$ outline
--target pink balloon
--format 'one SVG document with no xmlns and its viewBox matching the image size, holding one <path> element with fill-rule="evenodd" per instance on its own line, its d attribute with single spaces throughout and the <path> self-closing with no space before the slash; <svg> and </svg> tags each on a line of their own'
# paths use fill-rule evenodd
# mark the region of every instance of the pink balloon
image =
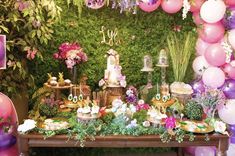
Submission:
<svg viewBox="0 0 235 156">
<path fill-rule="evenodd" d="M 193 66 L 192 64 L 194 72 L 199 75 L 203 75 L 204 71 L 210 66 L 209 64 L 204 57 L 205 56 L 198 56 L 198 58 L 197 56 L 193 62 Z"/>
<path fill-rule="evenodd" d="M 228 76 L 230 78 L 235 79 L 235 61 L 231 61 L 230 63 L 224 65 L 223 70 L 225 72 L 226 76 Z"/>
<path fill-rule="evenodd" d="M 207 68 L 203 74 L 202 79 L 204 84 L 209 87 L 216 88 L 220 87 L 224 84 L 225 80 L 225 75 L 224 73 L 220 68 L 216 67 L 209 67 L 208 70 Z"/>
<path fill-rule="evenodd" d="M 11 116 L 12 112 L 12 103 L 10 99 L 5 95 L 1 93 L 0 94 L 0 117 L 4 119 L 5 120 L 9 119 L 7 118 Z"/>
<path fill-rule="evenodd" d="M 225 107 L 222 108 L 218 110 L 218 113 L 221 120 L 228 124 L 232 124 L 231 125 L 235 124 L 235 112 L 234 114 L 235 106 L 235 101 L 234 99 L 232 100 L 227 100 Z"/>
<path fill-rule="evenodd" d="M 196 43 L 196 51 L 198 55 L 204 55 L 204 54 L 206 50 L 211 44 L 204 41 L 201 39 L 199 37 Z"/>
<path fill-rule="evenodd" d="M 18 156 L 19 155 L 18 146 L 16 143 L 15 145 L 14 145 L 9 148 L 4 149 L 0 149 L 0 156 Z"/>
<path fill-rule="evenodd" d="M 193 0 L 191 1 L 190 2 L 190 6 L 191 4 L 190 10 L 191 12 L 195 12 L 199 11 L 202 5 L 205 1 L 206 0 Z"/>
<path fill-rule="evenodd" d="M 224 0 L 226 5 L 231 6 L 235 6 L 235 0 Z"/>
<path fill-rule="evenodd" d="M 215 43 L 217 44 L 213 44 L 209 46 L 206 50 L 204 54 L 205 58 L 209 64 L 213 65 L 214 66 L 220 66 L 225 64 L 226 60 L 226 54 L 223 48 L 220 43 Z"/>
<path fill-rule="evenodd" d="M 205 42 L 212 43 L 216 43 L 218 42 L 224 37 L 225 29 L 221 22 L 218 22 L 213 24 L 205 23 L 201 26 L 203 27 L 198 27 L 198 31 L 200 38 L 204 40 Z"/>
<path fill-rule="evenodd" d="M 196 147 L 195 152 L 195 156 L 215 156 L 215 151 L 212 147 L 208 146 L 210 147 L 204 146 L 198 146 L 200 147 Z"/>
<path fill-rule="evenodd" d="M 193 12 L 193 19 L 194 23 L 198 26 L 203 24 L 206 22 L 204 21 L 203 20 L 200 16 L 200 13 L 198 12 Z"/>
<path fill-rule="evenodd" d="M 183 4 L 183 0 L 162 0 L 161 6 L 164 11 L 170 14 L 176 13 L 177 12 L 182 8 Z"/>
<path fill-rule="evenodd" d="M 160 6 L 161 2 L 161 0 L 157 0 L 157 2 L 155 4 L 147 3 L 141 1 L 139 4 L 140 9 L 146 12 L 151 12 L 155 10 Z"/>
</svg>

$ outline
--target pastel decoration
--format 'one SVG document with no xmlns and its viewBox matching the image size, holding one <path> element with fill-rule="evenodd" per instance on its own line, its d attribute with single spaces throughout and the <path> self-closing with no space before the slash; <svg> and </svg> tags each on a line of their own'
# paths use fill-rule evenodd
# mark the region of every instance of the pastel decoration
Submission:
<svg viewBox="0 0 235 156">
<path fill-rule="evenodd" d="M 223 71 L 225 72 L 227 77 L 233 79 L 235 79 L 235 61 L 234 60 L 232 61 L 231 62 L 224 65 L 223 67 Z"/>
<path fill-rule="evenodd" d="M 207 86 L 213 88 L 218 88 L 222 86 L 224 84 L 225 80 L 225 75 L 223 71 L 220 68 L 216 67 L 210 67 L 206 69 L 202 76 L 203 83 Z"/>
<path fill-rule="evenodd" d="M 158 0 L 154 1 L 154 3 L 152 3 L 149 1 L 150 2 L 145 2 L 141 1 L 139 4 L 140 9 L 146 12 L 152 12 L 156 10 L 160 5 L 161 4 L 161 0 Z"/>
<path fill-rule="evenodd" d="M 225 64 L 226 60 L 226 54 L 223 47 L 222 47 L 220 43 L 216 43 L 218 44 L 213 44 L 209 46 L 206 50 L 204 54 L 205 58 L 207 61 L 207 62 L 213 66 L 220 66 Z"/>
<path fill-rule="evenodd" d="M 183 0 L 162 0 L 161 6 L 164 11 L 170 14 L 173 14 L 179 11 L 180 11 L 181 7 L 182 9 L 183 4 Z"/>
<path fill-rule="evenodd" d="M 212 147 L 208 146 L 198 146 L 200 147 L 196 147 L 195 152 L 195 156 L 215 156 L 215 151 Z"/>
<path fill-rule="evenodd" d="M 224 94 L 227 99 L 235 99 L 235 80 L 233 79 L 227 79 L 223 85 L 220 89 L 222 90 Z"/>
<path fill-rule="evenodd" d="M 204 41 L 200 38 L 199 37 L 196 43 L 196 51 L 198 55 L 204 55 L 204 54 L 206 50 L 211 44 Z"/>
<path fill-rule="evenodd" d="M 201 26 L 203 27 L 198 27 L 198 30 L 197 28 L 199 35 L 199 37 L 206 42 L 211 43 L 216 43 L 218 42 L 224 37 L 225 29 L 222 23 L 220 22 L 212 24 L 206 23 L 205 23 Z M 235 34 L 233 34 L 234 36 L 235 38 Z M 235 40 L 234 41 L 235 43 Z M 234 45 L 235 47 L 235 44 Z"/>
<path fill-rule="evenodd" d="M 234 29 L 230 31 L 229 30 L 228 36 L 228 40 L 233 49 L 235 49 L 235 29 Z"/>
<path fill-rule="evenodd" d="M 199 75 L 203 75 L 204 72 L 210 65 L 206 60 L 204 57 L 205 56 L 198 56 L 198 58 L 197 56 L 193 62 L 193 66 L 192 64 L 194 72 Z"/>
<path fill-rule="evenodd" d="M 225 1 L 219 0 L 209 0 L 205 2 L 204 2 L 201 7 L 200 12 L 201 17 L 205 22 L 210 23 L 215 23 L 219 21 L 224 17 L 226 10 L 226 6 L 224 2 Z"/>
<path fill-rule="evenodd" d="M 0 118 L 3 118 L 3 120 L 7 120 L 9 116 L 10 117 L 11 116 L 13 108 L 12 107 L 12 103 L 10 99 L 5 95 L 1 93 L 0 94 Z"/>
<path fill-rule="evenodd" d="M 222 108 L 218 110 L 218 113 L 221 120 L 228 124 L 233 125 L 235 124 L 235 112 L 234 114 L 235 106 L 235 100 L 227 100 L 226 105 Z"/>
<path fill-rule="evenodd" d="M 191 12 L 198 12 L 200 9 L 202 5 L 205 1 L 206 0 L 191 0 L 190 3 L 191 6 L 190 9 Z"/>
<path fill-rule="evenodd" d="M 198 26 L 203 24 L 206 22 L 204 21 L 203 20 L 200 16 L 200 13 L 198 12 L 193 12 L 193 19 L 194 23 Z"/>
<path fill-rule="evenodd" d="M 235 0 L 224 0 L 226 5 L 231 6 L 235 6 Z"/>
</svg>

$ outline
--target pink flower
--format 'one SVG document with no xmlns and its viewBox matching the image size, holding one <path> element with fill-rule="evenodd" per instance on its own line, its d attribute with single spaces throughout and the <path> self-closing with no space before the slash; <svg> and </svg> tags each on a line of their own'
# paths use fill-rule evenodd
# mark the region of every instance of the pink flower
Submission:
<svg viewBox="0 0 235 156">
<path fill-rule="evenodd" d="M 28 49 L 27 54 L 27 59 L 32 60 L 34 59 L 36 54 L 38 50 L 36 49 L 30 50 L 32 49 Z"/>
<path fill-rule="evenodd" d="M 18 7 L 18 10 L 22 12 L 23 10 L 28 8 L 30 5 L 30 3 L 26 1 L 27 2 L 24 2 L 21 0 L 16 3 L 16 7 Z"/>
<path fill-rule="evenodd" d="M 69 60 L 65 60 L 65 62 L 67 66 L 67 68 L 72 69 L 75 64 L 76 64 L 74 60 L 72 59 L 67 59 Z"/>
<path fill-rule="evenodd" d="M 136 107 L 136 111 L 145 110 L 147 110 L 151 107 L 147 104 L 138 104 Z"/>
<path fill-rule="evenodd" d="M 168 129 L 172 129 L 176 127 L 176 119 L 173 117 L 167 117 L 165 120 L 165 122 L 166 126 L 164 126 Z"/>
</svg>

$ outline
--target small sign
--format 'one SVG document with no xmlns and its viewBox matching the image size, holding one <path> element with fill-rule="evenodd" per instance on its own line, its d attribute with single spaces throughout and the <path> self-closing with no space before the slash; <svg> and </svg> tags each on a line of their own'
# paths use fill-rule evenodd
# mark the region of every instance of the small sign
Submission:
<svg viewBox="0 0 235 156">
<path fill-rule="evenodd" d="M 4 35 L 0 35 L 0 69 L 6 69 L 6 36 Z"/>
</svg>

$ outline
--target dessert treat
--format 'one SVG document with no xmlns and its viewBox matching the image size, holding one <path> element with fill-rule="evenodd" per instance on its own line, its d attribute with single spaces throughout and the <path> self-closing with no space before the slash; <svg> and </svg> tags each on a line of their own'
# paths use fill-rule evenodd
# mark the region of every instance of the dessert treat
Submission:
<svg viewBox="0 0 235 156">
<path fill-rule="evenodd" d="M 167 115 L 162 113 L 158 110 L 153 107 L 150 107 L 152 108 L 148 110 L 147 114 L 148 116 L 148 120 L 153 123 L 156 124 L 161 124 L 162 123 L 162 119 L 167 118 Z"/>
<path fill-rule="evenodd" d="M 58 82 L 54 80 L 52 80 L 48 83 L 52 86 L 57 86 L 58 84 Z"/>
<path fill-rule="evenodd" d="M 43 128 L 46 130 L 56 130 L 67 129 L 69 127 L 69 123 L 68 122 L 61 119 L 46 119 L 43 124 L 42 127 Z"/>
<path fill-rule="evenodd" d="M 119 56 L 117 52 L 115 50 L 111 49 L 107 52 L 107 69 L 105 71 L 104 79 L 102 79 L 99 83 L 100 86 L 106 85 L 108 87 L 126 87 L 126 83 L 125 76 L 124 77 L 121 73 L 122 68 L 119 64 Z"/>
<path fill-rule="evenodd" d="M 65 81 L 64 79 L 64 83 L 66 86 L 70 86 L 71 84 L 71 80 L 67 79 Z"/>
<path fill-rule="evenodd" d="M 170 85 L 170 90 L 173 98 L 174 97 L 176 98 L 183 104 L 187 103 L 190 98 L 191 100 L 191 95 L 193 94 L 193 90 L 191 86 L 188 84 L 186 84 L 182 82 L 175 82 Z"/>
</svg>

